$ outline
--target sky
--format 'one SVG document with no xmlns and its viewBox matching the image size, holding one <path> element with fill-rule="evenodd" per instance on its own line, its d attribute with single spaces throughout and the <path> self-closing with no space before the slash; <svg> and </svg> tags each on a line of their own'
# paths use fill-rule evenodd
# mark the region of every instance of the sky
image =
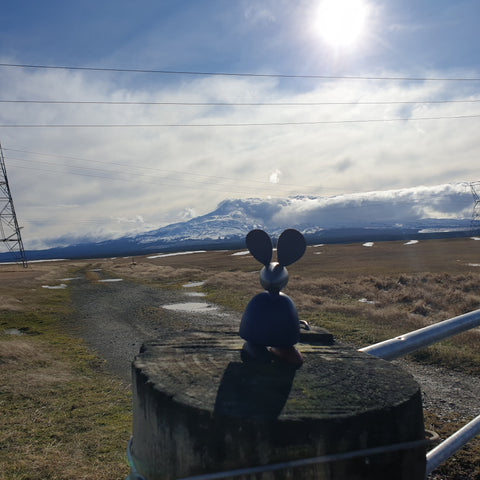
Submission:
<svg viewBox="0 0 480 480">
<path fill-rule="evenodd" d="M 208 213 L 226 198 L 282 198 L 294 195 L 331 196 L 477 181 L 480 146 L 480 34 L 476 24 L 480 14 L 480 3 L 475 0 L 334 0 L 111 0 L 74 2 L 70 0 L 21 0 L 3 3 L 0 33 L 0 138 L 15 208 L 26 248 L 43 248 L 59 237 L 101 239 L 148 230 Z"/>
</svg>

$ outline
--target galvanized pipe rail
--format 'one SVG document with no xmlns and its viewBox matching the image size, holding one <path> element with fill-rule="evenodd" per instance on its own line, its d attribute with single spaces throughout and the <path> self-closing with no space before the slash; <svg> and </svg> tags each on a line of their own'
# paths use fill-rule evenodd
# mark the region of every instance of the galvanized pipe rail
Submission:
<svg viewBox="0 0 480 480">
<path fill-rule="evenodd" d="M 362 352 L 387 360 L 392 360 L 413 352 L 419 349 L 433 344 L 441 340 L 476 327 L 480 326 L 480 309 L 479 309 L 408 333 L 361 349 Z M 476 436 L 480 434 L 480 415 L 430 451 L 427 455 L 426 476 L 453 455 Z"/>
<path fill-rule="evenodd" d="M 480 326 L 480 309 L 473 311 L 420 329 L 419 329 L 379 343 L 360 349 L 360 351 L 386 360 L 392 360 L 413 352 L 419 349 L 433 344 L 441 340 L 471 329 Z"/>
<path fill-rule="evenodd" d="M 453 455 L 477 435 L 480 434 L 480 415 L 477 417 L 448 438 L 433 449 L 427 453 L 426 476 L 430 474 L 435 469 Z"/>
</svg>

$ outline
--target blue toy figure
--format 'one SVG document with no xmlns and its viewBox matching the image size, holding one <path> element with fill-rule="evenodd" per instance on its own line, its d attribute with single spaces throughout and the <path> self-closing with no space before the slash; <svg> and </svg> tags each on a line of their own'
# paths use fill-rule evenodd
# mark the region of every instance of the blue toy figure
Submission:
<svg viewBox="0 0 480 480">
<path fill-rule="evenodd" d="M 304 362 L 301 355 L 294 346 L 299 341 L 300 329 L 298 314 L 293 301 L 280 291 L 288 284 L 288 273 L 285 267 L 300 259 L 306 251 L 306 241 L 301 233 L 293 229 L 287 229 L 280 235 L 277 245 L 277 256 L 278 262 L 271 262 L 273 249 L 272 242 L 268 234 L 262 230 L 257 229 L 249 232 L 246 237 L 247 247 L 254 258 L 264 265 L 260 273 L 260 283 L 267 290 L 252 298 L 248 304 L 242 317 L 239 334 L 246 342 L 243 347 L 242 356 L 244 360 L 251 359 L 268 362 L 276 358 L 298 367 Z"/>
</svg>

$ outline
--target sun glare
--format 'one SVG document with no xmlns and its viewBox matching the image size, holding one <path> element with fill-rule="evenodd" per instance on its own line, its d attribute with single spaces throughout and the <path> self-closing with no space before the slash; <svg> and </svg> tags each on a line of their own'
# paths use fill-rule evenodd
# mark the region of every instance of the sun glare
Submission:
<svg viewBox="0 0 480 480">
<path fill-rule="evenodd" d="M 356 43 L 364 29 L 368 8 L 364 0 L 322 0 L 319 6 L 316 24 L 319 33 L 327 42 L 336 47 L 350 46 Z"/>
</svg>

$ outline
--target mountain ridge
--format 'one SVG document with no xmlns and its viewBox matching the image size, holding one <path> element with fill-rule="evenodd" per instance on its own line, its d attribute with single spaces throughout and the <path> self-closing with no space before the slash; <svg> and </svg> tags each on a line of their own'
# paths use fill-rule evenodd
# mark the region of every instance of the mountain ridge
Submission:
<svg viewBox="0 0 480 480">
<path fill-rule="evenodd" d="M 295 228 L 302 232 L 309 243 L 351 243 L 371 241 L 451 237 L 474 235 L 471 229 L 472 197 L 462 184 L 449 184 L 435 187 L 424 187 L 328 197 L 302 196 L 263 199 L 255 198 L 222 200 L 212 212 L 182 222 L 178 222 L 142 233 L 98 241 L 72 239 L 69 244 L 42 250 L 27 250 L 27 259 L 76 258 L 145 254 L 168 251 L 197 249 L 244 248 L 245 235 L 251 230 L 257 228 L 264 229 L 275 239 L 285 228 Z M 4 261 L 8 254 L 0 254 L 0 261 Z M 63 244 L 69 240 L 64 237 Z"/>
</svg>

